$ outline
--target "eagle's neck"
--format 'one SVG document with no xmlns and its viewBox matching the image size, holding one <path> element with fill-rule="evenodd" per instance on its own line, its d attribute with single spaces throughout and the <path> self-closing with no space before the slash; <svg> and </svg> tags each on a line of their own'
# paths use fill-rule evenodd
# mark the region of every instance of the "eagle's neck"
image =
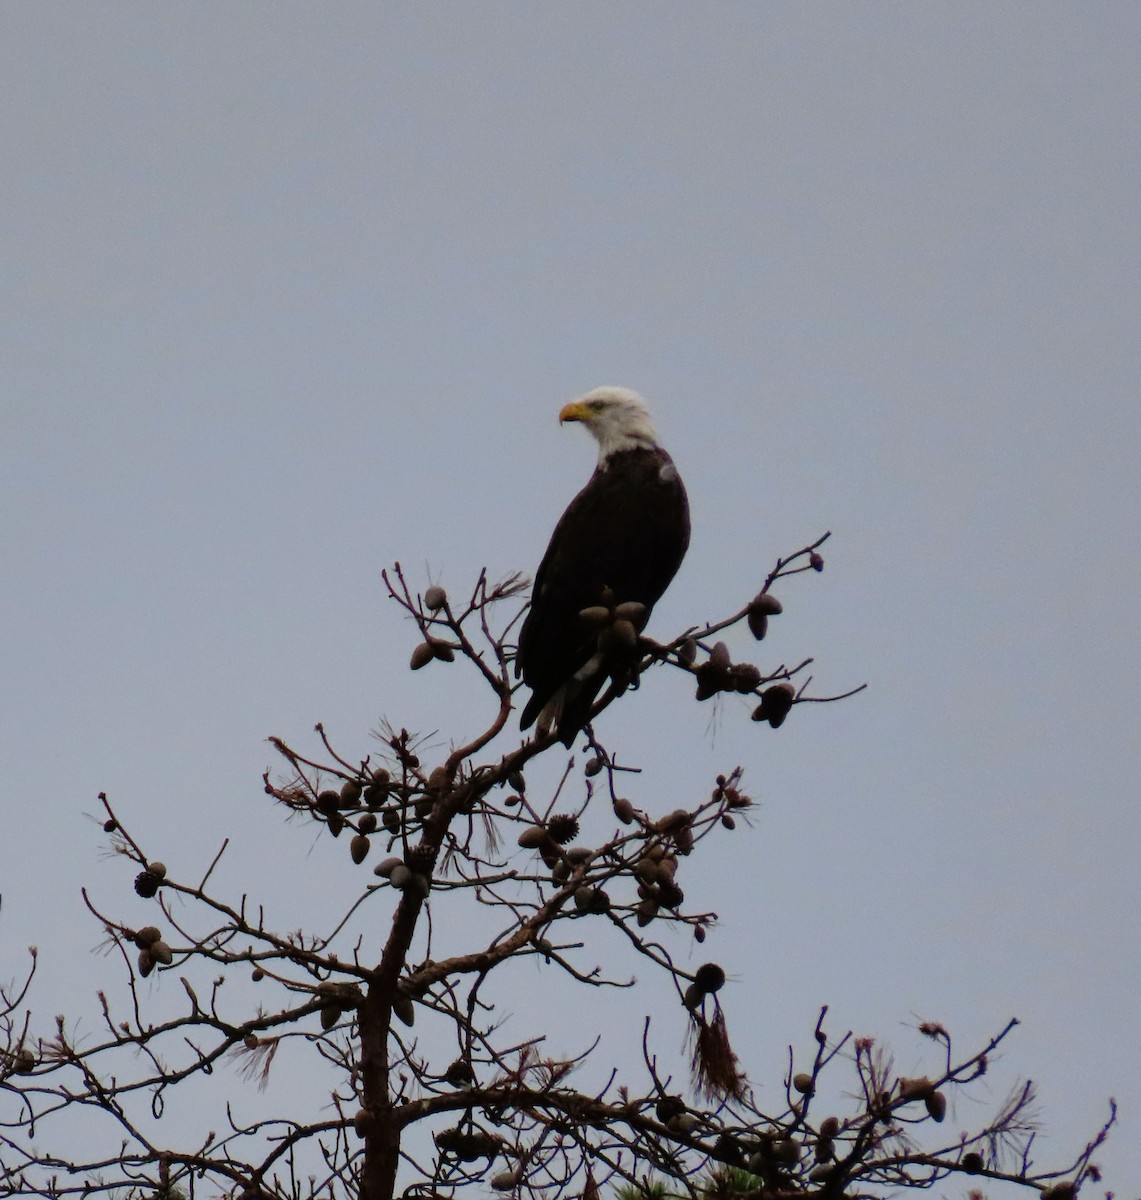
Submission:
<svg viewBox="0 0 1141 1200">
<path fill-rule="evenodd" d="M 645 428 L 629 428 L 613 431 L 603 429 L 599 431 L 598 438 L 599 442 L 598 469 L 603 471 L 607 470 L 613 456 L 635 450 L 654 451 L 661 450 L 654 431 L 647 421 Z"/>
</svg>

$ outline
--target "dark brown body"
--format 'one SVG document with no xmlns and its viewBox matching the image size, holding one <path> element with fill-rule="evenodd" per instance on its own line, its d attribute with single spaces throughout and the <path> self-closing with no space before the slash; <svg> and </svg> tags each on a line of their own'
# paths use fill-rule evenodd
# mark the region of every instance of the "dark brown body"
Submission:
<svg viewBox="0 0 1141 1200">
<path fill-rule="evenodd" d="M 687 550 L 690 530 L 686 491 L 669 455 L 660 448 L 639 448 L 616 452 L 594 474 L 560 518 L 535 578 L 531 607 L 520 632 L 516 669 L 533 693 L 522 713 L 521 728 L 529 728 L 549 700 L 587 664 L 596 650 L 596 632 L 585 626 L 578 613 L 601 602 L 604 588 L 611 589 L 615 605 L 632 600 L 645 605 L 648 614 L 674 576 Z M 569 746 L 584 724 L 607 674 L 603 671 L 573 685 L 567 695 L 558 728 L 559 739 Z"/>
</svg>

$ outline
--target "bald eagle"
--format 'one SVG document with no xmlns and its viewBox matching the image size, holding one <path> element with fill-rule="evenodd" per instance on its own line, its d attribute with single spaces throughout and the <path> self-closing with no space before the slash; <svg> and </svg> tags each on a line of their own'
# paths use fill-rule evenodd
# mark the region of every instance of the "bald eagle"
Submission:
<svg viewBox="0 0 1141 1200">
<path fill-rule="evenodd" d="M 636 651 L 632 644 L 678 569 L 689 545 L 690 525 L 686 491 L 672 459 L 659 442 L 643 399 L 635 392 L 621 387 L 601 387 L 566 405 L 559 414 L 560 422 L 582 422 L 600 444 L 596 471 L 559 519 L 535 577 L 530 609 L 520 631 L 515 669 L 533 693 L 521 713 L 522 730 L 537 720 L 541 736 L 553 728 L 568 749 L 589 718 L 590 710 L 608 676 L 627 683 Z"/>
</svg>

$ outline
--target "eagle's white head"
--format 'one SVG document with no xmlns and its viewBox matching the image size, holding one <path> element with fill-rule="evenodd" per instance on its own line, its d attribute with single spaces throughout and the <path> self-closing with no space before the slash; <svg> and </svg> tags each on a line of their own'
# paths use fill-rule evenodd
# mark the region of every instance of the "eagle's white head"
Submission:
<svg viewBox="0 0 1141 1200">
<path fill-rule="evenodd" d="M 637 448 L 654 448 L 659 446 L 657 435 L 644 400 L 639 394 L 628 388 L 613 386 L 604 386 L 595 389 L 563 407 L 559 415 L 560 423 L 570 421 L 583 422 L 599 444 L 599 466 L 604 467 L 609 457 L 615 452 Z"/>
</svg>

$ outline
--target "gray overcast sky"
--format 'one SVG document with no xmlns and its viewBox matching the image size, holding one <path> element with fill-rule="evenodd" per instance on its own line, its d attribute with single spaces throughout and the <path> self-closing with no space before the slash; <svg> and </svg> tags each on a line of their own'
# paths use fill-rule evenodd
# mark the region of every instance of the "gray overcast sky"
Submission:
<svg viewBox="0 0 1141 1200">
<path fill-rule="evenodd" d="M 918 1017 L 943 1020 L 971 1046 L 1015 1014 L 1025 1021 L 1005 1064 L 1039 1082 L 1050 1148 L 1076 1148 L 1117 1096 L 1124 1127 L 1100 1159 L 1120 1197 L 1141 1194 L 1141 982 L 1138 783 L 1139 257 L 1141 9 L 1135 3 L 1073 4 L 80 5 L 10 0 L 0 8 L 0 527 L 1 770 L 10 815 L 0 857 L 2 972 L 11 977 L 29 941 L 44 948 L 43 1010 L 80 1012 L 112 971 L 78 905 L 83 881 L 128 916 L 136 910 L 122 866 L 99 861 L 94 795 L 106 788 L 131 826 L 190 876 L 228 833 L 265 865 L 231 878 L 304 914 L 307 896 L 359 885 L 343 855 L 280 823 L 259 791 L 270 732 L 304 744 L 318 719 L 356 756 L 379 718 L 459 737 L 481 717 L 476 684 L 449 699 L 453 677 L 405 671 L 412 635 L 382 598 L 378 570 L 391 560 L 462 590 L 480 569 L 532 571 L 556 517 L 593 465 L 593 446 L 554 419 L 564 400 L 602 382 L 632 385 L 647 395 L 692 494 L 693 549 L 653 623 L 662 636 L 747 600 L 774 559 L 831 528 L 826 571 L 781 589 L 786 610 L 762 648 L 738 637 L 732 649 L 767 666 L 811 655 L 821 691 L 871 684 L 855 701 L 797 711 L 778 734 L 750 724 L 744 703 L 697 709 L 676 678 L 649 681 L 599 731 L 647 767 L 641 804 L 688 804 L 737 761 L 762 805 L 757 822 L 688 893 L 726 918 L 708 947 L 734 976 L 725 1004 L 751 1077 L 771 1088 L 823 1002 L 839 1027 L 892 1040 L 909 1067 Z"/>
</svg>

